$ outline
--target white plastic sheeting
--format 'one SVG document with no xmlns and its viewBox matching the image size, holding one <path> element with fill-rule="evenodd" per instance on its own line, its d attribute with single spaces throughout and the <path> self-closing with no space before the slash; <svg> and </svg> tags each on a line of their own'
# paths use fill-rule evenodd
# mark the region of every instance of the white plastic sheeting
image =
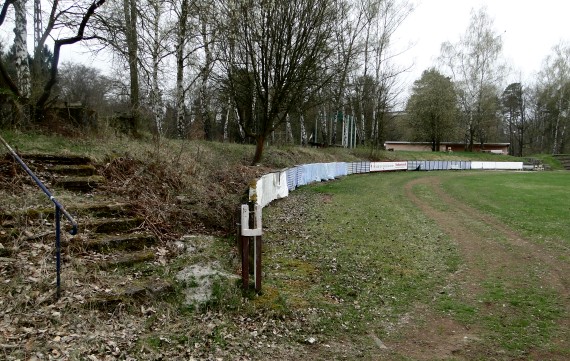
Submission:
<svg viewBox="0 0 570 361">
<path fill-rule="evenodd" d="M 348 170 L 347 163 L 341 162 L 336 162 L 332 163 L 321 163 L 307 164 L 296 167 L 301 174 L 298 180 L 297 186 L 309 184 L 326 180 L 331 180 L 348 174 Z"/>
<path fill-rule="evenodd" d="M 302 165 L 279 172 L 272 173 L 262 176 L 256 183 L 255 188 L 250 188 L 250 200 L 263 207 L 264 207 L 272 201 L 280 198 L 287 197 L 289 192 L 300 186 L 322 181 L 325 180 L 331 180 L 348 174 L 348 167 L 347 163 L 341 162 L 336 162 L 332 163 L 318 163 Z"/>
<path fill-rule="evenodd" d="M 333 179 L 351 174 L 366 173 L 377 171 L 400 170 L 468 170 L 472 169 L 489 170 L 523 170 L 523 162 L 487 162 L 465 161 L 403 161 L 401 162 L 358 162 L 346 163 L 342 162 L 305 164 L 278 172 L 266 174 L 256 181 L 255 187 L 250 188 L 250 200 L 263 207 L 276 199 L 287 197 L 289 193 L 300 186 Z"/>
<path fill-rule="evenodd" d="M 285 170 L 281 172 L 269 173 L 257 180 L 255 188 L 250 188 L 250 199 L 262 207 L 264 207 L 272 201 L 276 199 L 287 197 L 289 192 L 287 181 L 287 174 Z"/>
<path fill-rule="evenodd" d="M 287 183 L 289 191 L 292 191 L 298 187 L 299 185 L 302 174 L 299 167 L 296 167 L 292 168 L 286 169 Z"/>
<path fill-rule="evenodd" d="M 370 162 L 352 162 L 347 164 L 347 170 L 349 175 L 352 174 L 357 174 L 366 173 L 370 172 Z"/>
</svg>

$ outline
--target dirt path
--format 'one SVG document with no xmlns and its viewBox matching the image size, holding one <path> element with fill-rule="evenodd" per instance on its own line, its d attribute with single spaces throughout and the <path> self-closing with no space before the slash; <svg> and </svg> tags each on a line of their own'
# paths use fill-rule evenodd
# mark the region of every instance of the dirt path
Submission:
<svg viewBox="0 0 570 361">
<path fill-rule="evenodd" d="M 405 185 L 405 195 L 455 241 L 464 263 L 448 281 L 449 289 L 441 292 L 455 292 L 452 297 L 468 304 L 477 304 L 481 298 L 485 283 L 494 282 L 500 283 L 505 289 L 519 289 L 523 287 L 537 287 L 556 290 L 563 306 L 565 315 L 569 315 L 570 289 L 570 267 L 549 250 L 528 240 L 498 220 L 473 208 L 453 198 L 442 189 L 440 176 L 430 176 L 413 180 Z M 387 360 L 397 355 L 419 360 L 450 359 L 462 360 L 483 359 L 513 359 L 498 347 L 490 348 L 492 332 L 485 327 L 483 322 L 476 322 L 468 325 L 460 323 L 451 316 L 435 310 L 429 305 L 419 305 L 410 317 L 412 320 L 403 326 L 402 333 L 395 344 L 390 345 L 391 352 Z M 559 360 L 567 359 L 570 346 L 570 337 L 567 333 L 570 325 L 566 317 L 559 326 L 562 332 L 550 341 L 551 345 L 526 351 L 520 355 L 520 359 Z M 485 302 L 477 307 L 478 313 L 482 318 L 491 317 L 516 311 L 510 309 L 511 305 Z M 431 202 L 414 193 L 414 187 L 424 187 L 437 196 L 437 202 Z"/>
</svg>

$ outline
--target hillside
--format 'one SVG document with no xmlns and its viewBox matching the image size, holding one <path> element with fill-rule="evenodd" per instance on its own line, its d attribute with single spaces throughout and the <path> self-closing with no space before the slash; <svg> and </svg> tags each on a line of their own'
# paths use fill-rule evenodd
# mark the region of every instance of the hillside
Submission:
<svg viewBox="0 0 570 361">
<path fill-rule="evenodd" d="M 302 163 L 363 160 L 462 159 L 501 159 L 494 155 L 373 152 L 366 148 L 353 151 L 337 148 L 316 149 L 295 147 L 268 148 L 261 166 L 248 166 L 254 150 L 252 146 L 191 141 L 164 141 L 160 144 L 142 140 L 136 141 L 117 138 L 75 139 L 16 133 L 2 134 L 54 192 L 55 196 L 79 221 L 79 235 L 63 234 L 62 297 L 57 301 L 54 296 L 53 223 L 53 206 L 8 154 L 0 162 L 0 195 L 4 201 L 0 206 L 0 273 L 4 280 L 0 289 L 4 317 L 0 323 L 0 341 L 7 359 L 43 359 L 48 355 L 55 359 L 158 359 L 162 357 L 211 359 L 238 354 L 253 357 L 256 344 L 239 340 L 240 328 L 255 336 L 266 328 L 285 340 L 296 342 L 295 318 L 284 322 L 274 318 L 271 309 L 261 312 L 252 302 L 254 295 L 241 293 L 236 279 L 239 269 L 234 242 L 237 209 L 253 179 L 271 170 Z M 200 296 L 203 288 L 213 296 Z"/>
</svg>

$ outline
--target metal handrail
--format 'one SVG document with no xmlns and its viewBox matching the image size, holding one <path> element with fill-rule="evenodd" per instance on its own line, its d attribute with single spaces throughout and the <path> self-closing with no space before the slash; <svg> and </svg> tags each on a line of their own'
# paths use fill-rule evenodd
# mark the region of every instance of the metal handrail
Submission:
<svg viewBox="0 0 570 361">
<path fill-rule="evenodd" d="M 61 230 L 60 219 L 62 214 L 67 218 L 72 225 L 72 228 L 69 234 L 73 235 L 77 234 L 78 228 L 78 224 L 74 219 L 56 199 L 43 183 L 29 168 L 5 140 L 0 135 L 0 142 L 6 147 L 13 157 L 32 178 L 34 181 L 41 189 L 55 206 L 55 211 L 56 255 L 56 283 L 57 285 L 56 296 L 58 300 L 60 298 L 61 280 L 60 281 L 61 265 L 61 243 L 60 238 Z"/>
</svg>

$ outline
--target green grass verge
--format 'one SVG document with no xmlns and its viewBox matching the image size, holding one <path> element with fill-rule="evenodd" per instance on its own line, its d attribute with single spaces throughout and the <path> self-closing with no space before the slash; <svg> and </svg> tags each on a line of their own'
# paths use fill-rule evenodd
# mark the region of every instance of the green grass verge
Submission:
<svg viewBox="0 0 570 361">
<path fill-rule="evenodd" d="M 462 200 L 472 206 L 495 216 L 530 239 L 538 243 L 545 243 L 554 248 L 567 249 L 570 244 L 570 194 L 569 190 L 570 182 L 570 172 L 527 172 L 521 173 L 499 172 L 488 172 L 477 174 L 467 177 L 456 177 L 444 184 L 445 189 L 451 193 L 454 197 Z"/>
</svg>

